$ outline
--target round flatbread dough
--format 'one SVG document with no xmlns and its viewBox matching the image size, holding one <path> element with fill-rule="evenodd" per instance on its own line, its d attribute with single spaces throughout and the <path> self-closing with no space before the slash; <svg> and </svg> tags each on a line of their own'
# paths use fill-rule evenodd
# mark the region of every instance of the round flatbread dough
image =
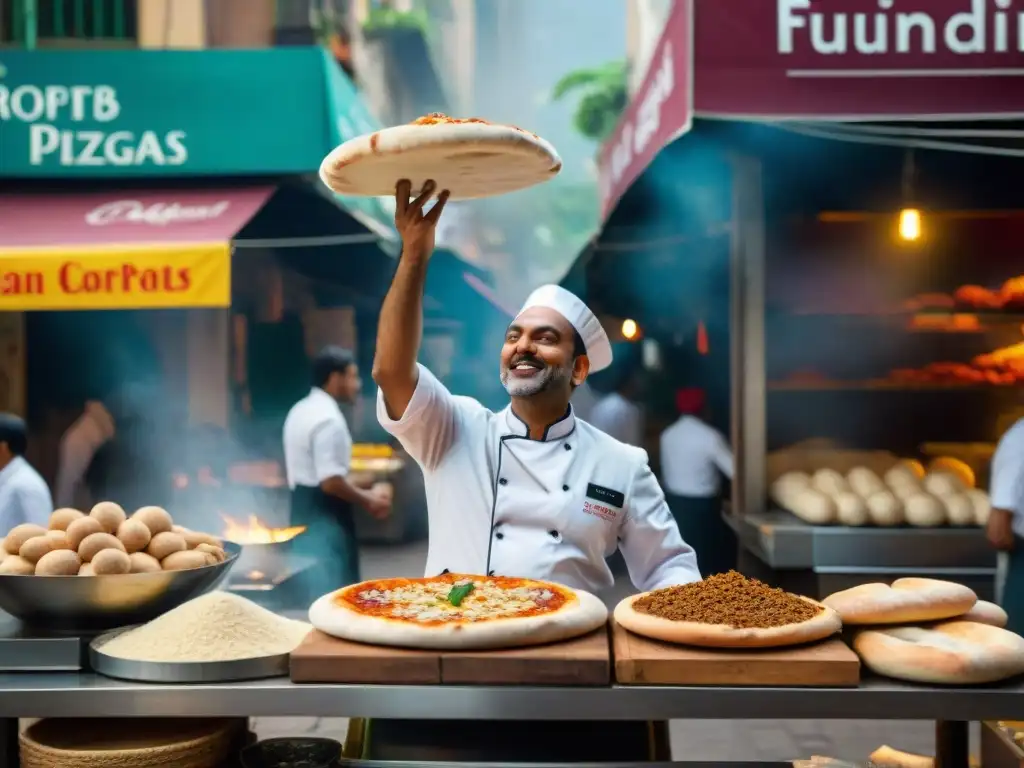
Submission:
<svg viewBox="0 0 1024 768">
<path fill-rule="evenodd" d="M 840 525 L 857 527 L 865 525 L 869 520 L 868 510 L 864 499 L 855 493 L 851 492 L 835 494 L 833 500 L 836 506 L 836 520 Z"/>
<path fill-rule="evenodd" d="M 974 508 L 970 499 L 963 493 L 955 494 L 939 498 L 945 509 L 947 524 L 954 526 L 975 526 L 975 521 Z"/>
<path fill-rule="evenodd" d="M 832 469 L 827 468 L 816 471 L 812 477 L 812 484 L 815 489 L 830 496 L 835 496 L 841 493 L 849 492 L 850 488 L 844 476 L 840 473 Z"/>
<path fill-rule="evenodd" d="M 906 522 L 917 527 L 937 527 L 946 524 L 946 513 L 943 504 L 935 497 L 926 493 L 916 493 L 904 499 L 904 510 Z"/>
<path fill-rule="evenodd" d="M 413 648 L 459 650 L 528 646 L 564 640 L 586 634 L 607 624 L 608 611 L 603 602 L 592 594 L 551 583 L 521 578 L 476 576 L 450 573 L 419 579 L 396 578 L 365 581 L 325 595 L 314 602 L 309 611 L 310 623 L 320 631 L 338 638 L 370 644 Z"/>
<path fill-rule="evenodd" d="M 842 624 L 838 614 L 830 608 L 805 597 L 800 598 L 813 605 L 818 606 L 822 609 L 816 616 L 801 622 L 777 627 L 761 628 L 739 628 L 723 624 L 707 624 L 689 621 L 677 621 L 634 610 L 633 603 L 649 594 L 648 592 L 627 597 L 618 603 L 613 613 L 615 621 L 630 632 L 671 643 L 706 647 L 729 648 L 757 648 L 778 647 L 801 644 L 823 639 L 840 631 Z"/>
<path fill-rule="evenodd" d="M 960 616 L 969 611 L 977 601 L 977 597 L 972 590 L 962 585 L 951 582 L 922 578 L 901 578 L 893 582 L 891 586 L 883 583 L 864 584 L 829 595 L 822 602 L 837 612 L 845 625 L 896 624 L 936 621 Z"/>
<path fill-rule="evenodd" d="M 554 178 L 563 164 L 553 146 L 539 136 L 514 126 L 494 124 L 478 119 L 460 120 L 436 113 L 407 124 L 385 129 L 349 140 L 330 152 L 321 164 L 320 177 L 329 188 L 338 194 L 362 196 L 394 196 L 397 182 L 406 178 L 412 182 L 412 195 L 418 195 L 426 181 L 435 180 L 438 192 L 448 189 L 453 200 L 489 197 L 527 188 Z"/>
<path fill-rule="evenodd" d="M 894 526 L 902 524 L 904 520 L 903 504 L 891 491 L 883 490 L 875 493 L 868 497 L 866 503 L 870 521 L 877 526 Z"/>
<path fill-rule="evenodd" d="M 861 631 L 854 636 L 853 647 L 864 664 L 875 673 L 896 679 L 922 683 L 946 685 L 965 685 L 991 683 L 1024 673 L 1024 638 L 1004 629 L 968 621 L 950 621 L 927 627 L 896 627 Z"/>
<path fill-rule="evenodd" d="M 847 474 L 847 481 L 853 492 L 866 499 L 876 493 L 886 490 L 886 486 L 876 473 L 869 468 L 861 466 L 853 469 Z"/>
<path fill-rule="evenodd" d="M 927 473 L 922 482 L 922 486 L 926 492 L 940 498 L 944 498 L 956 494 L 962 494 L 966 489 L 960 479 L 951 473 L 940 471 Z"/>
<path fill-rule="evenodd" d="M 1001 628 L 1005 628 L 1008 622 L 1008 616 L 1005 610 L 997 604 L 988 601 L 978 600 L 976 604 L 967 612 L 956 619 L 960 621 L 969 621 L 988 625 Z"/>
</svg>

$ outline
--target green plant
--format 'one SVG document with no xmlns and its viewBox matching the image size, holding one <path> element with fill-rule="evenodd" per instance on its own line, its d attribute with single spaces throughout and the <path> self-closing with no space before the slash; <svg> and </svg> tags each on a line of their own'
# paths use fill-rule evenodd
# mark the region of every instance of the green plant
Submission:
<svg viewBox="0 0 1024 768">
<path fill-rule="evenodd" d="M 564 75 L 553 87 L 551 97 L 556 102 L 572 95 L 581 94 L 573 117 L 573 125 L 581 135 L 599 142 L 604 142 L 614 130 L 620 116 L 628 103 L 627 86 L 627 67 L 625 61 L 613 61 L 598 67 L 575 70 Z"/>
<path fill-rule="evenodd" d="M 428 28 L 428 18 L 426 13 L 419 9 L 411 11 L 401 11 L 385 6 L 376 6 L 371 9 L 362 27 L 364 36 L 368 38 L 378 37 L 385 34 L 395 32 L 417 32 L 425 36 Z"/>
</svg>

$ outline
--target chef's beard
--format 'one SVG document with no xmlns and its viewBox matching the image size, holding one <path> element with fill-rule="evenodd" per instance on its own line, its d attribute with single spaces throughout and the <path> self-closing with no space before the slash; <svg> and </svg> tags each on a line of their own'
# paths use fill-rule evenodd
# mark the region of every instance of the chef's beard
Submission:
<svg viewBox="0 0 1024 768">
<path fill-rule="evenodd" d="M 501 382 L 511 397 L 531 397 L 542 393 L 560 384 L 571 380 L 572 369 L 568 367 L 562 368 L 547 366 L 542 369 L 534 376 L 528 379 L 517 379 L 511 376 L 509 368 L 503 366 L 500 373 Z"/>
</svg>

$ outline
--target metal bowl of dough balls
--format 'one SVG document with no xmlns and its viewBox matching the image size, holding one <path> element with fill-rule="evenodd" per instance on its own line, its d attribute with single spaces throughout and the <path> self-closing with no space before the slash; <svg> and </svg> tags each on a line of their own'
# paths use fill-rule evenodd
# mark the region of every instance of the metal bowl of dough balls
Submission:
<svg viewBox="0 0 1024 768">
<path fill-rule="evenodd" d="M 34 629 L 55 633 L 93 634 L 119 627 L 144 623 L 219 585 L 240 554 L 240 545 L 175 525 L 169 512 L 156 506 L 144 507 L 129 515 L 114 502 L 99 502 L 88 513 L 66 508 L 53 511 L 47 528 L 30 524 L 18 525 L 6 534 L 0 545 L 0 608 Z"/>
</svg>

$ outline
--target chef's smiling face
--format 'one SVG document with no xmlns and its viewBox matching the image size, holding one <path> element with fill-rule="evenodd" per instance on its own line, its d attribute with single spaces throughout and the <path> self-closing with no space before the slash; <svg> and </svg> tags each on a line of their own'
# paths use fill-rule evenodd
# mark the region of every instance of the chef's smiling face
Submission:
<svg viewBox="0 0 1024 768">
<path fill-rule="evenodd" d="M 580 354 L 576 346 L 574 328 L 558 313 L 545 307 L 533 307 L 520 314 L 507 329 L 501 353 L 500 378 L 511 397 L 528 397 L 551 391 L 563 391 L 567 400 L 573 387 L 581 384 L 586 377 L 589 365 L 586 356 Z"/>
</svg>

